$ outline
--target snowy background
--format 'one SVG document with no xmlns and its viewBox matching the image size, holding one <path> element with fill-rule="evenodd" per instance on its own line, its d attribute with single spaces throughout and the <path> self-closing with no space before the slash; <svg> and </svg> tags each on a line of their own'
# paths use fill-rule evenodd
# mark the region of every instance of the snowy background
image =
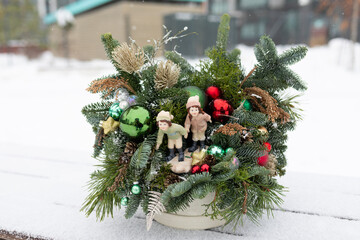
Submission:
<svg viewBox="0 0 360 240">
<path fill-rule="evenodd" d="M 0 102 L 1 108 L 0 127 L 0 229 L 56 239 L 148 239 L 233 239 L 241 237 L 247 239 L 360 239 L 360 158 L 357 154 L 360 131 L 358 124 L 360 115 L 360 45 L 356 46 L 357 56 L 356 68 L 353 72 L 348 69 L 348 53 L 350 49 L 347 40 L 335 39 L 326 46 L 311 48 L 304 60 L 292 67 L 308 85 L 308 90 L 301 99 L 301 106 L 304 110 L 304 120 L 299 123 L 297 129 L 289 134 L 287 157 L 288 161 L 287 174 L 278 181 L 290 188 L 285 199 L 284 209 L 274 211 L 275 218 L 264 217 L 258 226 L 246 221 L 244 226 L 233 232 L 231 228 L 221 228 L 202 231 L 190 231 L 171 229 L 155 223 L 149 233 L 146 232 L 144 214 L 139 211 L 133 219 L 125 220 L 123 216 L 123 210 L 116 212 L 114 218 L 109 218 L 99 224 L 93 216 L 87 218 L 79 210 L 87 192 L 86 184 L 97 163 L 91 156 L 94 137 L 90 126 L 80 112 L 84 105 L 98 101 L 98 96 L 89 93 L 84 90 L 93 79 L 116 72 L 108 61 L 98 60 L 87 62 L 71 61 L 69 66 L 65 60 L 53 57 L 50 53 L 46 53 L 39 59 L 29 60 L 21 56 L 0 55 Z M 256 62 L 252 47 L 241 46 L 243 64 L 248 72 Z M 279 46 L 279 53 L 290 46 Z M 192 64 L 199 61 L 191 59 Z"/>
</svg>

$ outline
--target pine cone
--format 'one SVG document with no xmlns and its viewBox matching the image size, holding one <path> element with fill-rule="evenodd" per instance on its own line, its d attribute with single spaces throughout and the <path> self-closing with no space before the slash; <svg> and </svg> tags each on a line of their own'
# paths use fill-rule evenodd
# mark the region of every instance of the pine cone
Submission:
<svg viewBox="0 0 360 240">
<path fill-rule="evenodd" d="M 216 160 L 214 156 L 212 155 L 207 155 L 204 160 L 203 163 L 204 164 L 208 164 L 206 165 L 212 166 L 216 164 Z"/>
<path fill-rule="evenodd" d="M 175 173 L 170 173 L 166 178 L 164 182 L 164 186 L 167 188 L 170 185 L 176 183 L 181 182 L 181 180 L 178 175 L 174 174 Z"/>
<path fill-rule="evenodd" d="M 276 158 L 275 155 L 271 154 L 269 154 L 269 156 L 267 164 L 266 163 L 265 168 L 269 170 L 270 172 L 270 176 L 272 176 L 272 177 L 277 175 L 276 169 L 277 163 L 278 163 Z"/>
<path fill-rule="evenodd" d="M 97 147 L 101 147 L 103 143 L 103 140 L 105 136 L 104 132 L 104 128 L 101 127 L 97 134 L 95 139 L 95 143 L 93 147 L 95 148 Z"/>
<path fill-rule="evenodd" d="M 124 153 L 130 157 L 134 154 L 137 149 L 137 144 L 133 142 L 127 142 L 124 150 Z"/>
<path fill-rule="evenodd" d="M 121 153 L 123 154 L 120 154 L 118 165 L 120 166 L 126 164 L 128 164 L 130 162 L 131 156 L 127 155 L 129 154 Z"/>
</svg>

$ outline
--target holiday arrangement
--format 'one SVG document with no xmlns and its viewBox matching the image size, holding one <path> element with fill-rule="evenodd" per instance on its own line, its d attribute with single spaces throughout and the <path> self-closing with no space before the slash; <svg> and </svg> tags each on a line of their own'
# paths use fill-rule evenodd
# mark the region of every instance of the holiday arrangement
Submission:
<svg viewBox="0 0 360 240">
<path fill-rule="evenodd" d="M 175 50 L 164 52 L 165 60 L 159 60 L 154 57 L 162 49 L 164 44 L 186 35 L 187 28 L 175 34 L 165 28 L 166 33 L 162 39 L 142 48 L 132 40 L 130 44 L 117 42 L 110 33 L 101 36 L 107 55 L 116 69 L 116 73 L 93 81 L 87 90 L 92 93 L 100 93 L 102 101 L 85 106 L 82 111 L 96 135 L 93 156 L 100 162 L 96 171 L 92 172 L 89 184 L 89 194 L 84 203 L 82 209 L 88 215 L 94 212 L 101 221 L 107 216 L 112 216 L 115 209 L 125 208 L 125 217 L 130 218 L 141 207 L 147 217 L 148 230 L 155 216 L 163 212 L 172 213 L 186 209 L 192 201 L 203 198 L 210 193 L 215 193 L 214 199 L 207 205 L 204 215 L 216 219 L 222 219 L 237 226 L 245 216 L 255 222 L 266 212 L 271 213 L 272 209 L 281 205 L 284 188 L 277 181 L 276 176 L 285 175 L 286 159 L 284 153 L 286 149 L 287 132 L 294 129 L 297 121 L 301 119 L 300 110 L 297 106 L 297 95 L 287 95 L 285 90 L 292 88 L 299 91 L 306 91 L 306 86 L 288 66 L 300 61 L 306 54 L 307 48 L 299 45 L 278 55 L 274 42 L 267 36 L 263 36 L 255 47 L 254 52 L 258 62 L 249 73 L 241 65 L 239 48 L 228 52 L 227 47 L 229 31 L 229 15 L 222 15 L 215 46 L 206 52 L 207 59 L 201 61 L 196 69 Z"/>
</svg>

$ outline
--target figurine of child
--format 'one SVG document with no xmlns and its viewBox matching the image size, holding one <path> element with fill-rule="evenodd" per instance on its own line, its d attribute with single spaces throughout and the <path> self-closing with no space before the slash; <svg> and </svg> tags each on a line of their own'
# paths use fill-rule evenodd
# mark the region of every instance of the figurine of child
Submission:
<svg viewBox="0 0 360 240">
<path fill-rule="evenodd" d="M 187 102 L 186 106 L 188 113 L 185 122 L 185 128 L 187 132 L 189 132 L 191 127 L 192 134 L 192 138 L 193 142 L 191 147 L 187 150 L 190 152 L 193 152 L 197 150 L 198 146 L 197 145 L 198 141 L 200 141 L 200 150 L 205 149 L 205 132 L 207 128 L 207 122 L 211 122 L 211 116 L 204 112 L 199 101 L 199 96 L 195 95 L 197 96 L 190 97 Z"/>
<path fill-rule="evenodd" d="M 172 123 L 171 120 L 173 119 L 173 115 L 169 114 L 171 113 L 166 111 L 161 111 L 157 116 L 156 120 L 159 128 L 157 139 L 157 142 L 156 149 L 160 149 L 159 148 L 163 141 L 163 137 L 166 133 L 168 137 L 168 146 L 170 153 L 168 157 L 167 155 L 166 161 L 171 161 L 175 156 L 175 152 L 174 148 L 175 146 L 179 154 L 178 161 L 180 162 L 184 161 L 184 153 L 182 147 L 182 137 L 183 135 L 186 139 L 188 135 L 188 134 L 184 127 L 178 124 Z"/>
</svg>

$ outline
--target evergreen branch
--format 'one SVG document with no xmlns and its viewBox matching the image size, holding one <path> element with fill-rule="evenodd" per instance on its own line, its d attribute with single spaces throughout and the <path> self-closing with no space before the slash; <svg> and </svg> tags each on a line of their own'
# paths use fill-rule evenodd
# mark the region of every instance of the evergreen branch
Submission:
<svg viewBox="0 0 360 240">
<path fill-rule="evenodd" d="M 221 18 L 220 24 L 219 24 L 217 37 L 216 46 L 219 50 L 222 49 L 220 50 L 226 51 L 227 46 L 228 42 L 230 26 L 229 24 L 230 22 L 230 16 L 227 14 L 223 14 Z"/>
<path fill-rule="evenodd" d="M 275 73 L 279 80 L 285 81 L 288 86 L 292 87 L 297 90 L 302 91 L 306 90 L 307 88 L 305 84 L 306 83 L 303 83 L 298 75 L 290 69 L 286 67 L 284 67 L 276 70 Z"/>
<path fill-rule="evenodd" d="M 125 218 L 128 219 L 132 217 L 136 212 L 140 204 L 141 200 L 141 195 L 131 194 L 129 198 L 128 204 L 125 211 Z"/>
<path fill-rule="evenodd" d="M 83 107 L 81 111 L 84 116 L 85 116 L 87 120 L 92 126 L 96 126 L 96 128 L 99 124 L 101 120 L 102 122 L 106 117 L 108 113 L 108 111 L 112 103 L 107 101 L 104 102 L 92 103 Z"/>
<path fill-rule="evenodd" d="M 138 148 L 134 154 L 131 159 L 130 166 L 133 169 L 140 171 L 146 167 L 151 155 L 152 154 L 156 139 L 153 134 L 152 136 L 150 136 L 142 142 L 139 148 Z"/>
<path fill-rule="evenodd" d="M 182 181 L 184 182 L 181 182 L 175 185 L 175 186 L 171 193 L 172 197 L 177 197 L 183 194 L 188 191 L 192 188 L 192 186 L 191 182 L 187 181 Z"/>
<path fill-rule="evenodd" d="M 296 63 L 303 59 L 305 57 L 308 50 L 306 47 L 302 46 L 297 46 L 299 47 L 292 48 L 283 52 L 279 57 L 279 63 L 285 65 L 291 65 Z"/>
<path fill-rule="evenodd" d="M 277 56 L 277 52 L 275 44 L 269 36 L 268 36 L 265 35 L 260 38 L 260 45 L 265 58 L 269 63 L 275 62 L 278 58 Z"/>
<path fill-rule="evenodd" d="M 111 33 L 107 33 L 102 35 L 101 34 L 101 39 L 105 49 L 107 56 L 111 62 L 117 70 L 119 72 L 121 72 L 121 69 L 119 69 L 117 63 L 113 58 L 113 52 L 116 47 L 120 45 L 120 44 L 117 40 L 113 39 L 112 35 Z"/>
</svg>

